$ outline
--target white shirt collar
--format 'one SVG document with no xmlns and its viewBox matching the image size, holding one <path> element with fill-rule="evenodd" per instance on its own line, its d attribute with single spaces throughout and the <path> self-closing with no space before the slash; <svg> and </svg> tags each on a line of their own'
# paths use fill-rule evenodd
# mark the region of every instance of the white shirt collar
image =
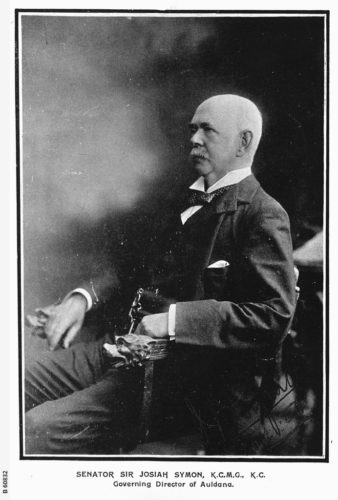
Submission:
<svg viewBox="0 0 338 500">
<path fill-rule="evenodd" d="M 245 167 L 237 170 L 233 170 L 229 172 L 224 176 L 217 181 L 210 187 L 205 191 L 204 182 L 204 177 L 202 176 L 197 179 L 189 188 L 190 189 L 201 191 L 205 192 L 210 193 L 220 188 L 235 184 L 239 182 L 251 174 L 251 166 Z"/>
</svg>

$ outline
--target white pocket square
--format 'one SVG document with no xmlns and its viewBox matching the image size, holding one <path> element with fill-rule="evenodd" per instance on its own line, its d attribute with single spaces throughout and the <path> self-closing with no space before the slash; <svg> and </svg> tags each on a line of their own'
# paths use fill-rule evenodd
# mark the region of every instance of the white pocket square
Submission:
<svg viewBox="0 0 338 500">
<path fill-rule="evenodd" d="M 208 268 L 224 268 L 230 265 L 229 262 L 228 262 L 224 260 L 220 260 L 218 261 L 217 261 L 208 266 Z"/>
</svg>

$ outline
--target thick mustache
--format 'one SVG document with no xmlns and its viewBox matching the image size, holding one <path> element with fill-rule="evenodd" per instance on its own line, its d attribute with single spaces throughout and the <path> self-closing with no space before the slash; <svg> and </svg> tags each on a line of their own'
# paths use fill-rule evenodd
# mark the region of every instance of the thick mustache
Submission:
<svg viewBox="0 0 338 500">
<path fill-rule="evenodd" d="M 190 156 L 193 157 L 203 158 L 205 159 L 207 158 L 207 154 L 202 150 L 197 148 L 193 148 L 190 153 Z"/>
</svg>

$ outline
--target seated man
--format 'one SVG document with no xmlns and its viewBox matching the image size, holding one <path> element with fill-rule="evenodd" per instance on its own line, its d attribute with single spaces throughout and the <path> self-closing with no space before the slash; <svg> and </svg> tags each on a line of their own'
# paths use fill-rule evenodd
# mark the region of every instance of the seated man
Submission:
<svg viewBox="0 0 338 500">
<path fill-rule="evenodd" d="M 259 421 L 259 406 L 262 401 L 257 383 L 257 359 L 269 359 L 269 385 L 273 384 L 276 366 L 275 358 L 292 315 L 295 303 L 295 283 L 288 216 L 281 206 L 263 190 L 250 170 L 262 133 L 262 117 L 254 103 L 237 95 L 220 95 L 208 99 L 198 107 L 191 121 L 191 161 L 199 177 L 189 190 L 184 209 L 178 214 L 176 230 L 169 235 L 171 249 L 166 255 L 158 270 L 157 283 L 171 305 L 164 311 L 144 317 L 135 332 L 156 338 L 172 338 L 175 344 L 174 355 L 177 366 L 172 374 L 184 389 L 188 406 L 204 436 L 207 453 L 259 453 L 260 441 L 250 448 L 247 430 Z M 105 338 L 94 342 L 71 345 L 82 325 L 86 312 L 106 295 L 110 280 L 93 280 L 89 284 L 69 294 L 62 303 L 41 310 L 46 319 L 44 330 L 52 351 L 61 344 L 64 348 L 45 354 L 26 371 L 26 386 L 25 453 L 30 454 L 48 454 L 111 453 L 124 444 L 137 424 L 142 393 L 142 367 L 127 370 L 113 370 L 104 356 L 103 343 L 115 339 Z"/>
</svg>

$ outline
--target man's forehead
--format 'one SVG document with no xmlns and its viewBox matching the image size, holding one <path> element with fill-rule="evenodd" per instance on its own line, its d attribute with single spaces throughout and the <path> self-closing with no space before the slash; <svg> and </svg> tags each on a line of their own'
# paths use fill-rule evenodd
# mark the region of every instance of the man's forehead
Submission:
<svg viewBox="0 0 338 500">
<path fill-rule="evenodd" d="M 209 124 L 213 124 L 219 126 L 226 126 L 231 120 L 231 115 L 234 115 L 231 112 L 230 107 L 224 104 L 220 106 L 215 105 L 215 103 L 211 103 L 207 101 L 207 102 L 201 104 L 196 110 L 190 123 L 199 124 L 204 123 Z"/>
</svg>

